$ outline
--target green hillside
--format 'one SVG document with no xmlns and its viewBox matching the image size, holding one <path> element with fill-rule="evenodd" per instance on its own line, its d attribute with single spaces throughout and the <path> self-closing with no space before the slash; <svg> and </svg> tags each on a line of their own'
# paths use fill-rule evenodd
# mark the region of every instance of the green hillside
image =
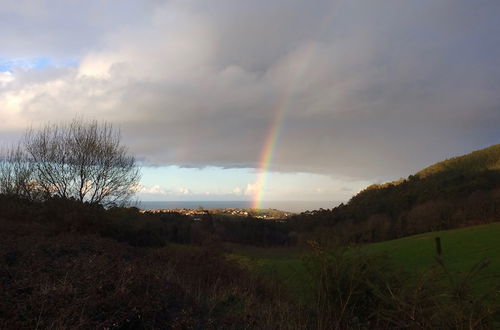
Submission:
<svg viewBox="0 0 500 330">
<path fill-rule="evenodd" d="M 426 233 L 394 240 L 370 244 L 362 247 L 363 252 L 378 254 L 384 254 L 389 257 L 398 265 L 409 271 L 418 271 L 431 266 L 436 262 L 436 251 L 435 238 L 439 237 L 441 241 L 442 251 L 441 258 L 450 269 L 456 272 L 466 272 L 480 261 L 485 260 L 489 261 L 489 266 L 485 269 L 485 273 L 497 276 L 497 281 L 500 281 L 500 223 L 489 224 L 451 230 Z"/>
</svg>

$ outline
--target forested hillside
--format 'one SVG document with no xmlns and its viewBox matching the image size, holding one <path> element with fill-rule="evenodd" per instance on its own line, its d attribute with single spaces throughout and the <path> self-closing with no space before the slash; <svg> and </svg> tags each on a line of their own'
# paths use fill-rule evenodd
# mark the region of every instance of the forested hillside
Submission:
<svg viewBox="0 0 500 330">
<path fill-rule="evenodd" d="M 455 228 L 468 225 L 492 222 L 500 219 L 500 143 L 469 154 L 442 161 L 424 169 L 405 179 L 380 185 L 372 185 L 353 197 L 347 204 L 343 204 L 331 210 L 321 210 L 303 213 L 291 219 L 290 224 L 294 232 L 309 232 L 302 238 L 329 239 L 334 236 L 343 241 L 358 242 L 380 241 L 429 231 Z"/>
</svg>

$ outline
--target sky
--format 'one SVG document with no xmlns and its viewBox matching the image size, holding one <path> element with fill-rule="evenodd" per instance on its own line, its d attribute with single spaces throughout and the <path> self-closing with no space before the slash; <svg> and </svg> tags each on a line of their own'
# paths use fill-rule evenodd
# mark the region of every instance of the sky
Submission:
<svg viewBox="0 0 500 330">
<path fill-rule="evenodd" d="M 367 185 L 406 177 L 421 168 L 441 160 L 500 142 L 500 2 L 496 0 L 345 0 L 341 1 L 257 0 L 250 1 L 234 0 L 99 0 L 0 0 L 0 139 L 5 145 L 17 140 L 27 126 L 69 120 L 76 116 L 110 122 L 121 128 L 123 142 L 141 165 L 143 174 L 138 196 L 142 200 L 250 200 L 345 201 Z"/>
</svg>

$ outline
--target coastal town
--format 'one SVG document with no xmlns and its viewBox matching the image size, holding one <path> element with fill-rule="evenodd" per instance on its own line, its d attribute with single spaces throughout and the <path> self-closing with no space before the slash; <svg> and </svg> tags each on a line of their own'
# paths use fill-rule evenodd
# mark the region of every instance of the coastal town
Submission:
<svg viewBox="0 0 500 330">
<path fill-rule="evenodd" d="M 178 213 L 192 217 L 194 221 L 199 221 L 203 215 L 208 214 L 215 216 L 247 217 L 257 218 L 258 219 L 278 221 L 283 220 L 295 214 L 294 213 L 275 209 L 255 209 L 233 208 L 226 208 L 208 209 L 198 208 L 194 209 L 184 208 L 168 208 L 164 209 L 144 210 L 139 211 L 142 213 Z"/>
</svg>

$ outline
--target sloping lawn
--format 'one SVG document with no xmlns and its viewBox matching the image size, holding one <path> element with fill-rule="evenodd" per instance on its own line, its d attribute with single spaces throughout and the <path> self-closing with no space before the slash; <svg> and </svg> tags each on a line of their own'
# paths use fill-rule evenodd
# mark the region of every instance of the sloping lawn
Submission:
<svg viewBox="0 0 500 330">
<path fill-rule="evenodd" d="M 370 254 L 384 254 L 404 270 L 413 273 L 426 269 L 436 264 L 436 254 L 435 238 L 440 237 L 442 249 L 441 257 L 448 269 L 455 273 L 465 273 L 469 271 L 479 262 L 483 260 L 489 260 L 489 266 L 482 272 L 481 283 L 475 283 L 482 288 L 487 288 L 492 284 L 500 283 L 500 222 L 483 225 L 444 231 L 426 233 L 394 240 L 370 244 L 359 247 L 360 251 Z M 244 266 L 284 285 L 290 294 L 302 300 L 310 298 L 314 285 L 307 273 L 307 267 L 303 260 L 306 252 L 293 248 L 268 248 L 239 245 L 232 245 L 229 257 L 237 261 Z"/>
<path fill-rule="evenodd" d="M 394 262 L 409 271 L 416 271 L 430 266 L 434 263 L 437 256 L 435 238 L 439 237 L 441 241 L 442 252 L 441 257 L 450 270 L 462 272 L 468 271 L 478 262 L 482 260 L 488 260 L 490 263 L 485 272 L 494 275 L 500 275 L 500 223 L 493 223 L 483 225 L 451 230 L 426 233 L 394 240 L 370 244 L 360 248 L 367 253 L 381 254 L 385 254 L 391 258 Z"/>
</svg>

